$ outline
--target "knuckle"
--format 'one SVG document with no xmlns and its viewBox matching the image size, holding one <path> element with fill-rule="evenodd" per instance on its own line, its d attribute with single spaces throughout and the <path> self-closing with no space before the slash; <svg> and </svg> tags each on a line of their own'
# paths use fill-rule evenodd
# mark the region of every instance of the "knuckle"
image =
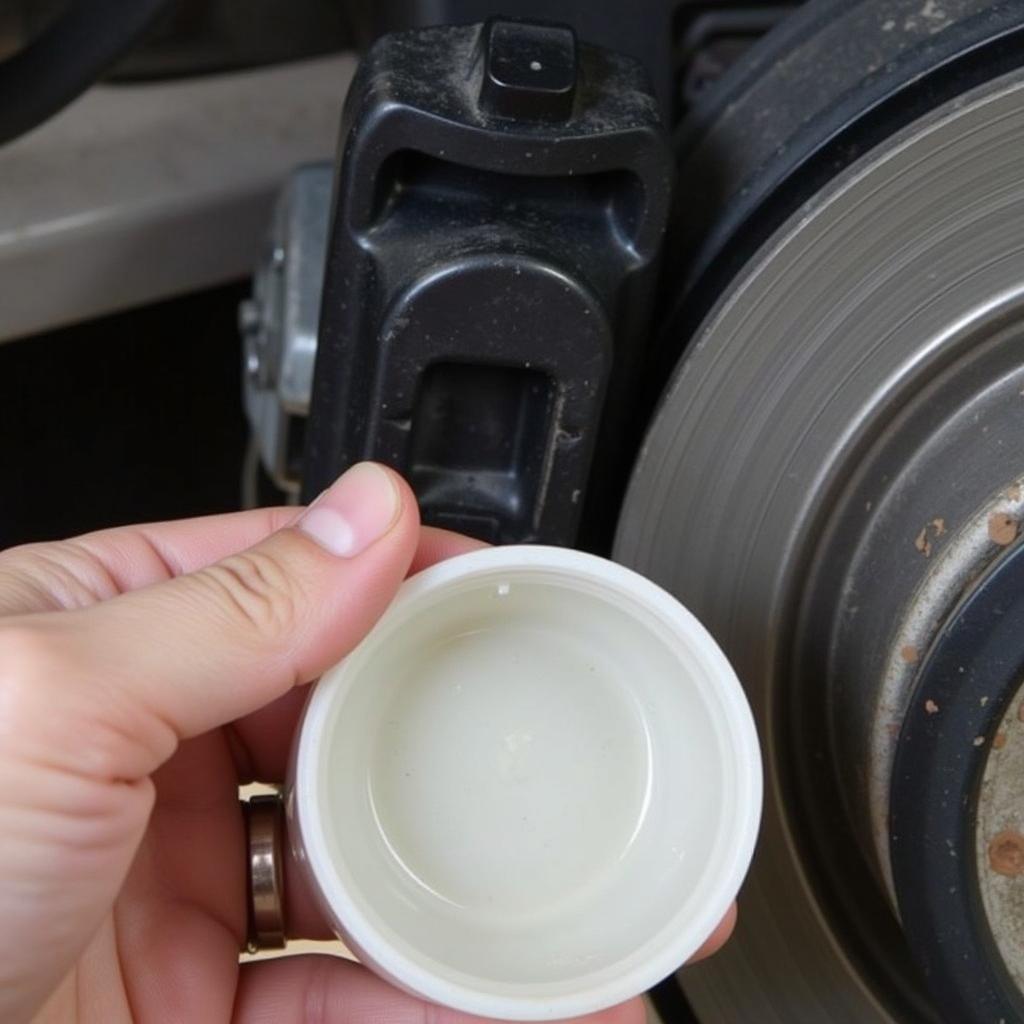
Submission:
<svg viewBox="0 0 1024 1024">
<path fill-rule="evenodd" d="M 263 633 L 283 633 L 293 628 L 297 621 L 301 598 L 298 585 L 275 556 L 265 551 L 252 550 L 231 556 L 201 571 L 208 581 L 234 612 L 247 625 Z"/>
<path fill-rule="evenodd" d="M 17 608 L 19 603 L 24 611 L 69 609 L 87 606 L 115 595 L 119 592 L 115 581 L 105 567 L 75 540 L 33 544 L 11 549 L 0 557 L 0 577 L 6 584 L 3 589 L 8 595 L 7 607 Z"/>
</svg>

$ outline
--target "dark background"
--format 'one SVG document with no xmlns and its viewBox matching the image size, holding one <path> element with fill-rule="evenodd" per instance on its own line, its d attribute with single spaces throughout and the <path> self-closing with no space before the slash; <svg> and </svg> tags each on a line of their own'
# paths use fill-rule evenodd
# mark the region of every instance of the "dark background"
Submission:
<svg viewBox="0 0 1024 1024">
<path fill-rule="evenodd" d="M 241 471 L 246 435 L 241 402 L 240 342 L 236 324 L 237 303 L 249 287 L 239 283 L 0 345 L 0 549 L 25 541 L 53 539 L 108 526 L 238 509 Z"/>
</svg>

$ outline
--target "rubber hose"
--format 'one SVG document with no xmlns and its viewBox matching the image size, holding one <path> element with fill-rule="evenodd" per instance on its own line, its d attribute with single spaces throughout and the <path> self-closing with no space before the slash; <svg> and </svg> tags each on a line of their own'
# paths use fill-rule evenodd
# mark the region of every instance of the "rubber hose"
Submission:
<svg viewBox="0 0 1024 1024">
<path fill-rule="evenodd" d="M 135 43 L 167 4 L 169 0 L 73 0 L 69 9 L 26 46 L 0 64 L 0 146 L 5 144 L 46 121 L 97 80 L 114 61 Z"/>
</svg>

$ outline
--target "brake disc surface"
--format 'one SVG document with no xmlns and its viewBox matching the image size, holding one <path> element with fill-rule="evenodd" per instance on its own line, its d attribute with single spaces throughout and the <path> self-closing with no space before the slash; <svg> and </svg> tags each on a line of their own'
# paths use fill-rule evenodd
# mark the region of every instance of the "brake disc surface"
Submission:
<svg viewBox="0 0 1024 1024">
<path fill-rule="evenodd" d="M 918 659 L 965 584 L 1001 547 L 991 539 L 971 547 L 973 532 L 992 515 L 1016 516 L 1012 497 L 1024 469 L 1024 78 L 1015 71 L 946 103 L 877 147 L 806 202 L 737 274 L 701 326 L 674 374 L 641 452 L 620 520 L 615 556 L 666 586 L 700 617 L 725 648 L 747 690 L 758 718 L 765 752 L 766 805 L 759 851 L 742 899 L 737 936 L 720 956 L 681 975 L 687 994 L 702 1019 L 757 1024 L 936 1020 L 906 948 L 891 897 L 885 822 L 891 746 Z"/>
</svg>

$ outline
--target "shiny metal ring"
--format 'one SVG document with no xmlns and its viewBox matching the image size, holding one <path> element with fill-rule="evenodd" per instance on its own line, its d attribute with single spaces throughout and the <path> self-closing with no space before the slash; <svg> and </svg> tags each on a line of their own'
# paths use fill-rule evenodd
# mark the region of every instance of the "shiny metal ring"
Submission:
<svg viewBox="0 0 1024 1024">
<path fill-rule="evenodd" d="M 283 875 L 284 835 L 283 801 L 280 794 L 254 796 L 241 803 L 246 824 L 248 880 L 248 912 L 247 951 L 284 948 L 285 943 L 285 920 Z"/>
</svg>

